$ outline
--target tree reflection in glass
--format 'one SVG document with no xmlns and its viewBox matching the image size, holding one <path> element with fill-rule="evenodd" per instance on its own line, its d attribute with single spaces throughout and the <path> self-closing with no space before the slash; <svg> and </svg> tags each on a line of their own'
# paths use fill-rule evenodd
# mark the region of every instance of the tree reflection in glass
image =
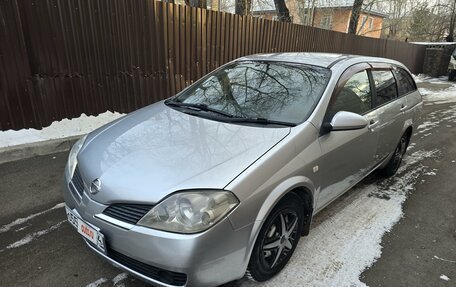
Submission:
<svg viewBox="0 0 456 287">
<path fill-rule="evenodd" d="M 325 68 L 307 65 L 276 62 L 241 61 L 231 64 L 207 76 L 201 81 L 179 95 L 172 100 L 188 104 L 203 105 L 214 110 L 222 111 L 237 118 L 262 118 L 298 124 L 305 120 L 312 111 L 322 94 L 330 76 L 329 70 Z M 215 119 L 221 117 L 214 114 Z"/>
</svg>

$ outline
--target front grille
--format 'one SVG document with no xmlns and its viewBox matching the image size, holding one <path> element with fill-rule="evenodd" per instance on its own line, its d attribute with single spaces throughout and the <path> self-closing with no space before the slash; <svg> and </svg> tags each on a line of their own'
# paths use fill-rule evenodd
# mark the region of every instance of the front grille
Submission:
<svg viewBox="0 0 456 287">
<path fill-rule="evenodd" d="M 163 283 L 178 286 L 182 286 L 186 284 L 187 278 L 186 274 L 166 270 L 153 266 L 144 263 L 129 257 L 119 252 L 112 249 L 108 248 L 108 256 L 115 261 L 143 275 L 155 280 L 159 281 Z"/>
<path fill-rule="evenodd" d="M 79 170 L 78 166 L 76 166 L 71 182 L 74 183 L 69 185 L 69 186 L 73 193 L 76 193 L 76 191 L 78 195 L 82 197 L 84 189 L 84 184 Z"/>
<path fill-rule="evenodd" d="M 153 205 L 130 204 L 116 203 L 118 204 L 113 204 L 106 208 L 102 213 L 118 220 L 132 224 L 136 224 L 144 215 L 152 209 Z"/>
</svg>

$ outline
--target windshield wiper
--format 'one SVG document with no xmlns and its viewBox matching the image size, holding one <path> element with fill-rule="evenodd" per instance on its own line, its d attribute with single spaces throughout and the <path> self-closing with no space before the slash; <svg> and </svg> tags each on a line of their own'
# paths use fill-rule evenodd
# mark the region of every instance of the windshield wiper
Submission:
<svg viewBox="0 0 456 287">
<path fill-rule="evenodd" d="M 226 121 L 229 121 L 227 122 L 244 123 L 250 123 L 266 125 L 271 125 L 269 124 L 276 125 L 280 125 L 292 127 L 296 126 L 296 124 L 294 123 L 281 121 L 271 120 L 264 118 L 232 118 Z"/>
<path fill-rule="evenodd" d="M 209 107 L 205 104 L 197 103 L 188 103 L 180 102 L 172 100 L 168 100 L 164 102 L 166 105 L 178 107 L 190 108 L 193 110 L 202 111 L 206 111 L 216 113 L 223 116 L 233 118 L 231 117 L 235 117 L 232 114 L 216 109 Z"/>
</svg>

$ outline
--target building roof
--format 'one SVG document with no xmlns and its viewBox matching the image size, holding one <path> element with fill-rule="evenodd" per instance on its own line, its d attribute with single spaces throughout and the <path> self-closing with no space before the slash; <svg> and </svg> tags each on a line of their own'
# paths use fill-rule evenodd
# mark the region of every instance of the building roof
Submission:
<svg viewBox="0 0 456 287">
<path fill-rule="evenodd" d="M 371 15 L 378 16 L 383 18 L 387 18 L 388 16 L 388 14 L 380 12 L 376 10 L 372 9 L 361 9 L 361 11 L 362 13 Z M 352 8 L 352 6 L 339 6 L 335 7 L 316 7 L 316 9 L 322 9 L 320 10 L 327 9 L 332 9 L 330 10 L 336 9 L 340 10 L 344 9 L 351 10 Z"/>
<path fill-rule="evenodd" d="M 317 5 L 316 3 L 316 8 L 331 8 L 348 9 L 352 9 L 352 8 L 354 4 L 354 0 L 318 0 Z M 385 18 L 388 16 L 387 14 L 382 12 L 379 8 L 373 5 L 372 3 L 368 4 L 365 3 L 362 8 L 362 12 L 369 14 L 376 15 Z"/>
</svg>

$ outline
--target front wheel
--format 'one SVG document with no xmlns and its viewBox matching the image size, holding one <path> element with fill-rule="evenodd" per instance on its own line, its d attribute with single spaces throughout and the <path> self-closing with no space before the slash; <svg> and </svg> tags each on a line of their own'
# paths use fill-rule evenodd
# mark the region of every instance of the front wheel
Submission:
<svg viewBox="0 0 456 287">
<path fill-rule="evenodd" d="M 394 175 L 397 171 L 398 170 L 401 163 L 404 155 L 406 151 L 408 144 L 409 138 L 407 133 L 405 133 L 401 138 L 392 156 L 387 164 L 383 169 L 379 170 L 382 175 L 386 177 L 390 177 Z"/>
<path fill-rule="evenodd" d="M 266 220 L 260 231 L 253 250 L 247 272 L 249 278 L 259 282 L 265 281 L 271 278 L 283 269 L 289 260 L 295 249 L 300 237 L 304 214 L 303 207 L 298 196 L 291 195 L 277 205 Z"/>
</svg>

